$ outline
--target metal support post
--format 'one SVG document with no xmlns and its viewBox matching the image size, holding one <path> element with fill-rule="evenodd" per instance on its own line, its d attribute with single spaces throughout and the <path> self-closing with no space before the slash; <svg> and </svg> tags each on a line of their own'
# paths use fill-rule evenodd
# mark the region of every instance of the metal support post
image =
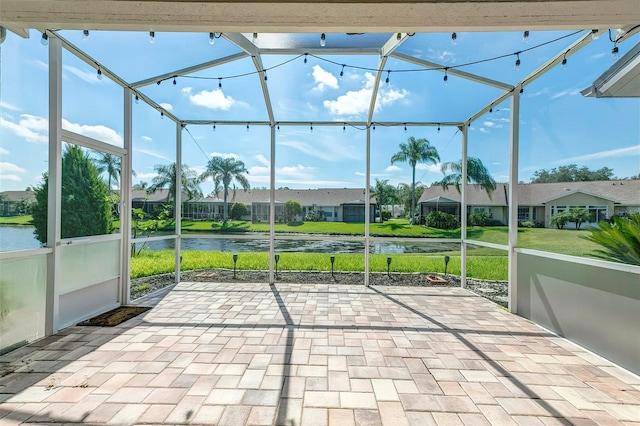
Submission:
<svg viewBox="0 0 640 426">
<path fill-rule="evenodd" d="M 517 254 L 514 250 L 517 248 L 518 216 L 518 172 L 519 140 L 519 120 L 520 94 L 518 90 L 514 90 L 511 101 L 511 127 L 510 150 L 509 185 L 508 193 L 509 197 L 508 213 L 509 217 L 508 221 L 509 233 L 508 245 L 509 249 L 508 256 L 508 308 L 510 312 L 517 313 Z"/>
</svg>

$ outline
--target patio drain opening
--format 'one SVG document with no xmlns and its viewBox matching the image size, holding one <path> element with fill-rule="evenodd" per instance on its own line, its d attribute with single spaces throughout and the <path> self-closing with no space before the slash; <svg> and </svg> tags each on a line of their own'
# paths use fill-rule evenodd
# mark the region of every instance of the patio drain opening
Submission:
<svg viewBox="0 0 640 426">
<path fill-rule="evenodd" d="M 85 321 L 77 324 L 80 326 L 108 326 L 106 327 L 116 326 L 145 312 L 151 309 L 151 307 L 137 306 L 122 306 L 105 313 L 104 313 Z"/>
</svg>

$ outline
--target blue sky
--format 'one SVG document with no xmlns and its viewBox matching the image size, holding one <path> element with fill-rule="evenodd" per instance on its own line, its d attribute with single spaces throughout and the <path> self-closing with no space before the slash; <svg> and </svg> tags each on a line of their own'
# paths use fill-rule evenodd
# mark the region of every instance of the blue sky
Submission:
<svg viewBox="0 0 640 426">
<path fill-rule="evenodd" d="M 276 136 L 276 185 L 297 188 L 364 187 L 366 131 L 346 126 L 310 128 L 313 121 L 366 121 L 374 74 L 358 67 L 377 68 L 378 57 L 371 55 L 332 56 L 308 57 L 306 65 L 301 58 L 268 71 L 268 84 L 276 121 L 299 120 L 310 124 L 296 127 L 282 126 Z M 527 87 L 522 95 L 519 180 L 527 182 L 535 170 L 573 163 L 593 169 L 609 166 L 619 178 L 640 173 L 640 100 L 583 98 L 579 93 L 613 63 L 610 53 L 612 45 L 605 34 L 571 57 L 564 70 L 560 65 Z M 373 120 L 401 123 L 393 127 L 376 126 L 371 139 L 371 176 L 395 184 L 412 181 L 408 164 L 390 164 L 390 157 L 409 136 L 427 138 L 439 151 L 442 161 L 459 160 L 461 136 L 456 128 L 410 127 L 405 133 L 403 121 L 463 121 L 501 94 L 501 90 L 451 76 L 445 86 L 442 72 L 400 72 L 420 67 L 394 59 L 388 59 L 389 84 L 382 83 Z M 47 166 L 47 75 L 48 49 L 40 44 L 40 35 L 32 31 L 30 39 L 23 40 L 9 33 L 1 48 L 0 190 L 21 190 L 38 183 Z M 207 33 L 157 34 L 152 44 L 147 33 L 92 32 L 86 40 L 79 31 L 64 31 L 63 36 L 130 83 L 240 51 L 222 38 L 210 46 Z M 192 75 L 197 78 L 178 78 L 175 85 L 170 80 L 141 88 L 142 92 L 182 119 L 258 121 L 268 120 L 258 75 L 223 79 L 221 89 L 217 78 L 256 71 L 249 57 Z M 106 78 L 98 80 L 95 70 L 67 52 L 63 52 L 63 127 L 112 144 L 121 145 L 123 132 L 123 97 L 121 88 Z M 267 126 L 203 126 L 189 125 L 183 133 L 183 161 L 200 173 L 212 155 L 232 156 L 245 162 L 252 187 L 269 187 L 270 132 Z M 529 42 L 523 43 L 521 32 L 507 33 L 459 33 L 455 46 L 449 34 L 417 34 L 403 44 L 398 51 L 449 67 L 519 51 L 571 32 L 531 32 Z M 153 180 L 153 166 L 174 161 L 176 125 L 142 102 L 133 105 L 133 164 L 137 174 L 133 182 Z M 480 157 L 497 181 L 507 181 L 511 106 L 506 101 L 473 123 L 469 131 L 469 155 Z M 521 70 L 514 71 L 515 55 L 461 69 L 513 85 L 558 52 L 563 51 L 579 34 L 520 55 Z M 420 165 L 415 178 L 427 184 L 442 178 L 438 165 Z M 294 57 L 286 55 L 264 55 L 264 66 L 269 69 Z M 622 55 L 638 41 L 638 36 L 619 45 Z M 348 36 L 327 34 L 327 46 Z M 205 195 L 213 189 L 210 182 L 202 185 Z M 348 64 L 340 78 L 341 64 Z M 392 35 L 376 35 L 381 41 Z"/>
</svg>

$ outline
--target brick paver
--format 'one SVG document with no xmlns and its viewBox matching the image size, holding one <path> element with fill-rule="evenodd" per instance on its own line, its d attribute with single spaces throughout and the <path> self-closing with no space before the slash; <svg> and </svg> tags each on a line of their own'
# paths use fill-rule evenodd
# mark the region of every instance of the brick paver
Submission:
<svg viewBox="0 0 640 426">
<path fill-rule="evenodd" d="M 151 311 L 113 328 L 70 327 L 53 336 L 0 357 L 12 372 L 0 378 L 0 424 L 40 423 L 53 424 L 110 424 L 349 425 L 464 425 L 635 424 L 640 422 L 640 378 L 460 288 L 376 287 L 306 284 L 183 283 L 138 302 L 155 306 Z"/>
</svg>

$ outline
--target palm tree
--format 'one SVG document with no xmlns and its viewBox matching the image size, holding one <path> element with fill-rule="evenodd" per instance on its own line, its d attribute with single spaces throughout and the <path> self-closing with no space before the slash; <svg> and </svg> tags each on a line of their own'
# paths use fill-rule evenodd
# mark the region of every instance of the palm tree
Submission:
<svg viewBox="0 0 640 426">
<path fill-rule="evenodd" d="M 381 222 L 383 222 L 382 215 L 382 210 L 384 205 L 395 202 L 396 192 L 394 187 L 388 183 L 388 179 L 380 180 L 376 178 L 375 181 L 375 186 L 371 192 L 375 197 L 379 207 Z"/>
<path fill-rule="evenodd" d="M 154 171 L 158 174 L 153 179 L 151 184 L 148 188 L 148 193 L 155 192 L 160 189 L 168 188 L 167 204 L 175 199 L 176 191 L 176 162 L 169 164 L 154 165 Z M 202 192 L 199 186 L 200 181 L 195 171 L 191 170 L 188 166 L 183 164 L 181 168 L 182 191 L 186 193 L 189 199 L 202 196 Z"/>
<path fill-rule="evenodd" d="M 490 199 L 492 193 L 496 188 L 496 183 L 491 175 L 480 159 L 473 157 L 468 157 L 467 162 L 467 184 L 477 184 L 486 191 Z M 445 175 L 440 183 L 445 190 L 451 185 L 455 185 L 456 189 L 460 192 L 460 187 L 462 180 L 462 159 L 461 161 L 442 163 L 441 170 Z M 447 174 L 448 171 L 452 173 Z"/>
<path fill-rule="evenodd" d="M 112 188 L 112 182 L 117 186 L 119 182 L 121 167 L 120 157 L 109 153 L 100 152 L 97 159 L 95 159 L 95 163 L 99 173 L 106 173 L 108 180 L 108 187 L 110 191 Z"/>
<path fill-rule="evenodd" d="M 414 219 L 415 203 L 415 171 L 417 163 L 421 162 L 426 163 L 437 164 L 440 160 L 440 158 L 436 148 L 432 146 L 428 140 L 424 138 L 416 139 L 412 136 L 408 138 L 407 143 L 400 143 L 400 151 L 395 154 L 391 157 L 391 164 L 398 162 L 408 162 L 412 169 L 412 197 L 410 209 L 411 217 L 412 223 Z"/>
<path fill-rule="evenodd" d="M 212 158 L 208 161 L 206 171 L 199 176 L 202 181 L 210 177 L 213 179 L 216 189 L 216 196 L 219 191 L 220 184 L 223 191 L 223 219 L 225 223 L 228 218 L 228 202 L 227 202 L 230 184 L 235 180 L 245 191 L 251 187 L 245 174 L 248 174 L 248 170 L 245 168 L 245 164 L 241 161 L 233 158 L 225 158 L 217 156 Z"/>
</svg>

